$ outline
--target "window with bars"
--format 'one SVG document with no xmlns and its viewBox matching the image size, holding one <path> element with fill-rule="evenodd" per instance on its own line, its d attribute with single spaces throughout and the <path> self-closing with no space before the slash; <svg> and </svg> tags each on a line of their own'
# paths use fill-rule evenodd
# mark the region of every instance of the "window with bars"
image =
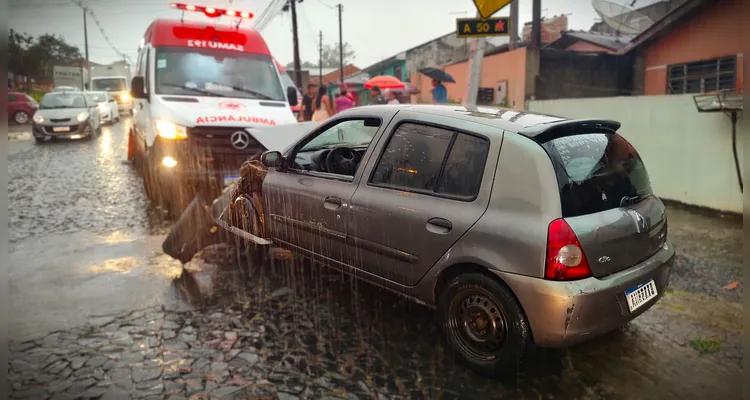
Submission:
<svg viewBox="0 0 750 400">
<path fill-rule="evenodd" d="M 683 64 L 671 65 L 668 68 L 668 85 L 667 90 L 668 94 L 677 94 L 700 93 L 728 89 L 735 89 L 736 81 L 736 55 L 714 59 L 697 61 Z"/>
</svg>

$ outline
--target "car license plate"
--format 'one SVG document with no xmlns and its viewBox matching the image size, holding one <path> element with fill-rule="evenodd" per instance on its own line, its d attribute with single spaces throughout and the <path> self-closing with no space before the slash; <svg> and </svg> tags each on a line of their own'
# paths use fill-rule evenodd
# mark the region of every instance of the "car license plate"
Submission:
<svg viewBox="0 0 750 400">
<path fill-rule="evenodd" d="M 66 126 L 62 126 L 60 127 L 53 127 L 53 132 L 66 132 L 70 131 L 70 127 Z"/>
<path fill-rule="evenodd" d="M 657 289 L 654 281 L 651 280 L 647 282 L 631 288 L 625 291 L 628 306 L 631 313 L 639 308 L 657 296 Z"/>
<path fill-rule="evenodd" d="M 224 177 L 224 186 L 227 186 L 239 180 L 240 177 L 237 175 L 228 175 Z"/>
</svg>

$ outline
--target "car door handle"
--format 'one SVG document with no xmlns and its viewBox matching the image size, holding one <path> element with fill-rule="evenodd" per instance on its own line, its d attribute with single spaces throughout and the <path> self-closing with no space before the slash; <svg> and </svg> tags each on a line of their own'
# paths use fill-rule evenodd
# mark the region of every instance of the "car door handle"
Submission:
<svg viewBox="0 0 750 400">
<path fill-rule="evenodd" d="M 428 231 L 435 233 L 444 234 L 450 232 L 452 229 L 452 224 L 449 220 L 442 218 L 435 217 L 428 220 L 426 227 Z"/>
<path fill-rule="evenodd" d="M 326 209 L 333 210 L 340 209 L 338 208 L 342 207 L 342 200 L 336 197 L 327 197 L 324 201 L 324 206 Z"/>
</svg>

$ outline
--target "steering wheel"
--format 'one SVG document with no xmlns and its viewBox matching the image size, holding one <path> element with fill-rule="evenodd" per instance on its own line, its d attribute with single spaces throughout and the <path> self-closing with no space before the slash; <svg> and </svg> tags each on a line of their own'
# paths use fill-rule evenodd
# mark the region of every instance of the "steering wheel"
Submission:
<svg viewBox="0 0 750 400">
<path fill-rule="evenodd" d="M 353 176 L 355 173 L 358 166 L 362 159 L 362 156 L 354 150 L 348 147 L 338 147 L 331 150 L 328 154 L 325 160 L 325 164 L 327 172 L 336 174 Z"/>
</svg>

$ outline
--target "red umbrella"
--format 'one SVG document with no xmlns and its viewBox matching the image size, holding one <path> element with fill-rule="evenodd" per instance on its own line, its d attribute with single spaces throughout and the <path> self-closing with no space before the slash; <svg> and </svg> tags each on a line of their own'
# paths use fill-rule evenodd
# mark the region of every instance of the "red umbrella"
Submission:
<svg viewBox="0 0 750 400">
<path fill-rule="evenodd" d="M 402 81 L 392 76 L 383 75 L 379 76 L 376 76 L 364 83 L 364 87 L 368 89 L 374 87 L 372 86 L 377 86 L 381 89 L 400 89 L 405 87 L 405 85 Z"/>
</svg>

